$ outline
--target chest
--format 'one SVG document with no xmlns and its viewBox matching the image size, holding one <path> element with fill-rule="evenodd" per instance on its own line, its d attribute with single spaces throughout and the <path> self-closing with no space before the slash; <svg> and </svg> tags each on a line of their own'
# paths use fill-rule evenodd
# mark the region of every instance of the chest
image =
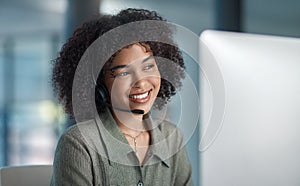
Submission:
<svg viewBox="0 0 300 186">
<path fill-rule="evenodd" d="M 134 166 L 124 165 L 114 162 L 109 162 L 107 161 L 101 166 L 94 167 L 95 177 L 94 175 L 96 185 L 103 185 L 103 178 L 100 177 L 105 176 L 106 184 L 104 185 L 138 185 L 139 183 L 143 185 L 159 186 L 164 185 L 173 185 L 175 176 L 173 175 L 175 171 L 170 167 L 166 166 L 163 162 L 159 162 L 151 165 L 139 166 Z M 103 176 L 97 176 L 101 174 Z"/>
</svg>

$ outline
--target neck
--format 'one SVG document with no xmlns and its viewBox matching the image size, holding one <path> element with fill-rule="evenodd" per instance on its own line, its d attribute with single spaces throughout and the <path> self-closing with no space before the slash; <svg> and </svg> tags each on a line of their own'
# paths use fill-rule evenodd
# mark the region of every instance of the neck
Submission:
<svg viewBox="0 0 300 186">
<path fill-rule="evenodd" d="M 136 134 L 140 133 L 141 131 L 145 131 L 145 127 L 143 123 L 143 115 L 141 114 L 128 113 L 116 110 L 114 110 L 113 109 L 112 114 L 120 130 L 124 133 L 126 133 L 134 136 Z"/>
</svg>

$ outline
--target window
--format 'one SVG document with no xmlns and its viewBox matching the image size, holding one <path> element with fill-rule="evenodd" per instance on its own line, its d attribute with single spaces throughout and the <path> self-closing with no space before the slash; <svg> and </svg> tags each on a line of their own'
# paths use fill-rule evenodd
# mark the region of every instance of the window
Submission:
<svg viewBox="0 0 300 186">
<path fill-rule="evenodd" d="M 0 47 L 1 51 L 0 56 L 0 74 L 1 78 L 0 89 L 0 101 L 1 105 L 0 110 L 0 131 L 1 135 L 0 144 L 1 151 L 0 156 L 0 165 L 6 165 L 37 164 L 49 164 L 53 162 L 54 148 L 55 150 L 59 124 L 64 122 L 64 116 L 60 108 L 54 100 L 50 81 L 51 61 L 54 55 L 53 48 L 58 44 L 49 37 L 36 36 L 31 38 L 11 38 L 1 43 Z"/>
</svg>

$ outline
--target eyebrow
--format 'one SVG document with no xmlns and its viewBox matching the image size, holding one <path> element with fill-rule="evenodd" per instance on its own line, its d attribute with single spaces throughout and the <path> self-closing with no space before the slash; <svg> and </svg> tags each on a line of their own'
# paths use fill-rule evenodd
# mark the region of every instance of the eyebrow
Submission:
<svg viewBox="0 0 300 186">
<path fill-rule="evenodd" d="M 113 71 L 111 72 L 118 70 L 116 69 L 127 68 L 130 66 L 128 65 L 118 65 L 116 66 L 115 66 L 109 69 L 111 71 Z M 154 56 L 149 56 L 147 57 L 141 61 L 141 65 L 142 64 L 146 62 L 151 59 L 154 59 Z"/>
<path fill-rule="evenodd" d="M 154 59 L 154 56 L 150 56 L 146 57 L 145 59 L 143 59 L 141 63 L 147 62 L 148 60 L 153 59 Z"/>
<path fill-rule="evenodd" d="M 109 69 L 109 70 L 113 72 L 117 70 L 118 69 L 123 68 L 127 68 L 130 66 L 126 65 L 118 65 L 116 66 L 115 66 Z"/>
</svg>

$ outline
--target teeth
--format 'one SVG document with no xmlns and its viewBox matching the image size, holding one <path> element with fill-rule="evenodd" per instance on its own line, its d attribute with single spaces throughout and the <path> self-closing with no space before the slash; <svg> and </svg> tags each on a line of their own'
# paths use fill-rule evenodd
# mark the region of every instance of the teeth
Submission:
<svg viewBox="0 0 300 186">
<path fill-rule="evenodd" d="M 136 99 L 143 99 L 147 97 L 149 92 L 147 92 L 143 94 L 130 96 L 131 98 Z"/>
</svg>

